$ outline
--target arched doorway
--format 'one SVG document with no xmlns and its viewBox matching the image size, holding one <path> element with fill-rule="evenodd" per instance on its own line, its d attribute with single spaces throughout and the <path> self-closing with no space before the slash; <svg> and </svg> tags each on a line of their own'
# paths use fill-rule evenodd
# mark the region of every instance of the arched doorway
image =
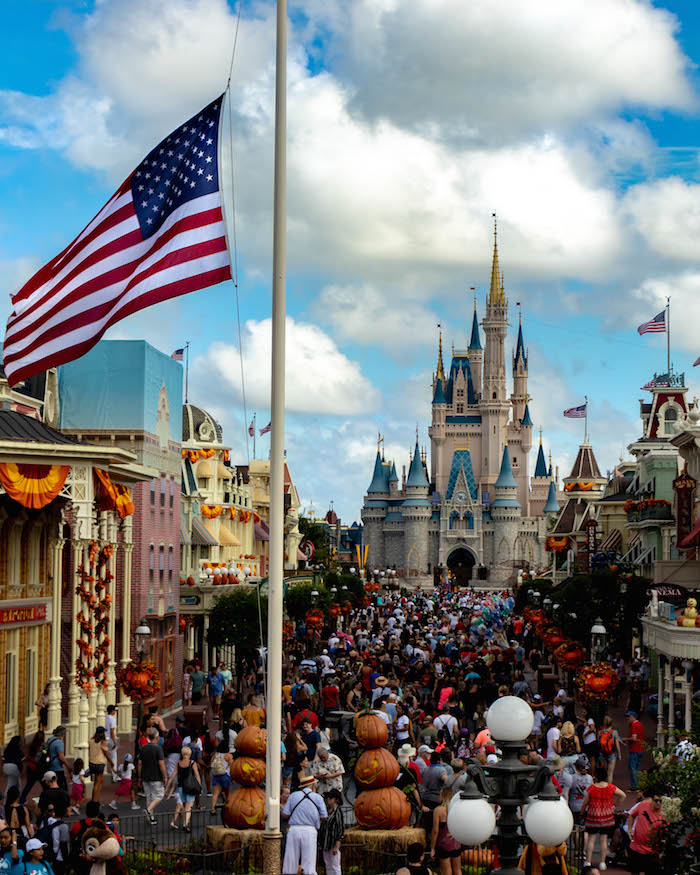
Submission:
<svg viewBox="0 0 700 875">
<path fill-rule="evenodd" d="M 473 575 L 473 570 L 475 563 L 475 558 L 472 552 L 464 548 L 456 548 L 449 556 L 447 560 L 447 567 L 451 571 L 453 582 L 455 586 L 467 586 Z"/>
</svg>

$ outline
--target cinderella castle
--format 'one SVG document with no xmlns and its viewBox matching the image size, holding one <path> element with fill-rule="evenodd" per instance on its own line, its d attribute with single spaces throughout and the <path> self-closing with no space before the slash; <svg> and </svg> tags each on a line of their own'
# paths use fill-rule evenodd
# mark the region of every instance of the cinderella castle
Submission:
<svg viewBox="0 0 700 875">
<path fill-rule="evenodd" d="M 528 469 L 533 427 L 528 404 L 528 355 L 520 323 L 512 363 L 513 388 L 509 397 L 507 386 L 505 344 L 508 328 L 508 304 L 499 267 L 496 231 L 490 286 L 483 322 L 484 345 L 475 308 L 468 349 L 453 349 L 449 371 L 445 370 L 440 337 L 436 372 L 433 376 L 430 471 L 417 439 L 407 475 L 404 468 L 400 481 L 395 465 L 377 452 L 373 475 L 361 510 L 370 568 L 394 567 L 410 575 L 429 575 L 436 567 L 449 568 L 460 584 L 477 575 L 495 585 L 510 580 L 519 568 L 546 566 L 545 540 L 552 516 L 560 511 L 550 463 L 548 469 L 541 440 L 533 477 Z"/>
</svg>

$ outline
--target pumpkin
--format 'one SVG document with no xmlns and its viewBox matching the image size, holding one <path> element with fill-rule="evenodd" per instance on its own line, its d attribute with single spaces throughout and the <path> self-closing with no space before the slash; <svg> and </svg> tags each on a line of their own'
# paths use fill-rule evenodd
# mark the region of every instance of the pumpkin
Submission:
<svg viewBox="0 0 700 875">
<path fill-rule="evenodd" d="M 382 748 L 386 743 L 388 739 L 388 728 L 385 722 L 377 715 L 370 712 L 362 712 L 356 720 L 356 737 L 359 744 L 363 747 L 370 749 Z"/>
<path fill-rule="evenodd" d="M 237 752 L 249 757 L 259 757 L 264 758 L 266 754 L 267 738 L 267 734 L 266 730 L 259 727 L 250 726 L 243 729 L 236 737 L 235 745 Z"/>
<path fill-rule="evenodd" d="M 379 748 L 365 750 L 357 761 L 354 772 L 356 781 L 364 791 L 382 787 L 390 787 L 395 783 L 399 773 L 399 764 L 395 757 L 385 748 Z"/>
<path fill-rule="evenodd" d="M 229 584 L 233 584 L 237 583 L 237 578 L 235 574 L 229 574 L 228 577 L 228 582 Z"/>
<path fill-rule="evenodd" d="M 485 866 L 492 867 L 494 854 L 490 849 L 476 848 L 471 848 L 464 851 L 462 855 L 462 859 L 467 865 L 476 867 L 481 866 Z"/>
<path fill-rule="evenodd" d="M 265 813 L 265 792 L 258 787 L 241 787 L 230 794 L 229 799 L 224 808 L 222 817 L 225 825 L 231 828 L 242 829 L 263 829 Z"/>
<path fill-rule="evenodd" d="M 147 687 L 151 678 L 150 673 L 143 671 L 134 671 L 131 676 L 130 680 L 132 684 L 136 689 L 145 690 Z"/>
<path fill-rule="evenodd" d="M 410 818 L 411 806 L 405 794 L 395 786 L 363 791 L 357 798 L 354 804 L 354 809 L 358 825 L 366 829 L 393 830 L 400 829 L 407 825 Z"/>
<path fill-rule="evenodd" d="M 253 757 L 243 755 L 235 758 L 231 765 L 230 771 L 231 777 L 234 782 L 243 786 L 255 786 L 260 784 L 265 779 L 266 773 L 266 763 L 264 759 Z"/>
<path fill-rule="evenodd" d="M 221 583 L 221 577 L 218 573 L 213 576 L 213 585 L 220 585 Z"/>
<path fill-rule="evenodd" d="M 605 676 L 595 677 L 596 676 L 589 678 L 588 685 L 596 692 L 602 692 L 610 686 L 610 678 Z"/>
<path fill-rule="evenodd" d="M 193 576 L 188 576 L 187 579 L 187 585 L 194 586 L 195 584 L 195 580 Z"/>
</svg>

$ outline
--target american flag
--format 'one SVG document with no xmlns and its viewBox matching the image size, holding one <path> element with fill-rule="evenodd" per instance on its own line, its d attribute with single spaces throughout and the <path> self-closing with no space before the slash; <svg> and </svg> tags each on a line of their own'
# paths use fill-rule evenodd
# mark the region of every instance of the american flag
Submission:
<svg viewBox="0 0 700 875">
<path fill-rule="evenodd" d="M 653 379 L 652 379 L 640 388 L 642 390 L 646 390 L 651 391 L 655 384 L 655 380 Z"/>
<path fill-rule="evenodd" d="M 651 320 L 640 325 L 637 330 L 640 335 L 647 333 L 666 333 L 666 314 L 664 309 Z"/>
<path fill-rule="evenodd" d="M 569 418 L 585 418 L 587 411 L 587 404 L 585 403 L 579 406 L 567 409 L 563 411 L 563 416 Z"/>
<path fill-rule="evenodd" d="M 250 437 L 254 436 L 255 429 L 254 420 L 252 420 L 248 428 L 248 432 Z"/>
<path fill-rule="evenodd" d="M 259 430 L 260 435 L 263 435 L 271 431 L 271 425 L 272 425 L 271 421 L 270 421 L 267 426 Z"/>
<path fill-rule="evenodd" d="M 693 364 L 693 367 L 700 365 L 700 357 L 696 359 Z"/>
<path fill-rule="evenodd" d="M 14 295 L 4 343 L 4 368 L 11 386 L 42 371 L 76 359 L 93 347 L 110 326 L 131 314 L 159 302 L 225 281 L 231 276 L 221 204 L 217 152 L 222 95 L 163 140 L 147 156 L 76 239 L 45 266 Z"/>
<path fill-rule="evenodd" d="M 171 359 L 179 362 L 183 361 L 184 352 L 184 348 L 180 348 L 175 350 L 171 355 Z"/>
</svg>

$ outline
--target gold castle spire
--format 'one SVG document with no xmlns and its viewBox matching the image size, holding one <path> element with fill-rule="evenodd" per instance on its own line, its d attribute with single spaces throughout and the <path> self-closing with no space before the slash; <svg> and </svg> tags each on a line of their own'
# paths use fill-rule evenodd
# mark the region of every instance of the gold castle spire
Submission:
<svg viewBox="0 0 700 875">
<path fill-rule="evenodd" d="M 497 224 L 496 213 L 493 214 L 494 222 L 494 246 L 490 287 L 488 302 L 490 304 L 499 304 L 504 296 L 502 283 L 499 266 L 497 246 Z"/>
<path fill-rule="evenodd" d="M 437 373 L 436 377 L 444 383 L 445 381 L 445 375 L 443 362 L 442 349 L 442 344 L 441 327 L 438 323 L 439 333 L 439 350 L 437 368 Z"/>
</svg>

